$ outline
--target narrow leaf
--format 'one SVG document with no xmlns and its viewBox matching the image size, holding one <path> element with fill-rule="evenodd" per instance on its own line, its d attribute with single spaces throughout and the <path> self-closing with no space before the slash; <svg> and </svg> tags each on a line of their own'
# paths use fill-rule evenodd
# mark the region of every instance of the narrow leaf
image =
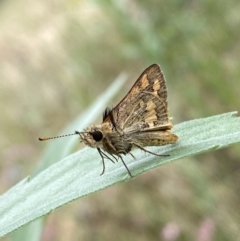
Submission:
<svg viewBox="0 0 240 241">
<path fill-rule="evenodd" d="M 105 188 L 118 182 L 130 179 L 126 170 L 120 162 L 114 164 L 110 162 L 106 162 L 106 171 L 104 175 L 100 176 L 102 169 L 101 159 L 96 150 L 87 147 L 67 157 L 46 169 L 33 178 L 24 179 L 0 198 L 0 237 L 33 220 L 47 214 L 58 207 L 78 198 Z M 124 156 L 124 159 L 132 173 L 135 176 L 143 172 L 167 162 L 215 149 L 222 148 L 240 142 L 240 119 L 237 115 L 237 111 L 220 115 L 189 121 L 176 125 L 173 130 L 179 137 L 177 144 L 160 147 L 148 147 L 150 151 L 160 154 L 170 154 L 170 156 L 161 158 L 152 155 L 139 150 L 134 150 L 133 154 L 137 159 L 133 159 L 130 155 Z"/>
</svg>

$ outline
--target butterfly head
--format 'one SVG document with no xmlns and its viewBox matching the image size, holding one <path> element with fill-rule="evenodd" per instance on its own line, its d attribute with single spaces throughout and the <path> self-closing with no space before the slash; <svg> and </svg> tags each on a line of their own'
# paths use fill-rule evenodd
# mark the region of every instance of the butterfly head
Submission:
<svg viewBox="0 0 240 241">
<path fill-rule="evenodd" d="M 93 148 L 101 148 L 102 146 L 103 133 L 100 127 L 94 126 L 95 127 L 90 127 L 84 130 L 84 132 L 76 132 L 76 134 L 79 134 L 82 142 L 87 145 Z"/>
</svg>

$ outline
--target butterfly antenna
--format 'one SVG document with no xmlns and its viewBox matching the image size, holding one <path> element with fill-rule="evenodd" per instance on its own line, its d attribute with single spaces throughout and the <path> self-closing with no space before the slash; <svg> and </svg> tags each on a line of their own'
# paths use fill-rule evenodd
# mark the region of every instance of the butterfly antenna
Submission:
<svg viewBox="0 0 240 241">
<path fill-rule="evenodd" d="M 81 132 L 75 131 L 75 133 L 63 135 L 51 137 L 41 137 L 40 136 L 39 141 L 44 141 L 52 139 L 60 138 L 74 135 L 80 135 Z"/>
</svg>

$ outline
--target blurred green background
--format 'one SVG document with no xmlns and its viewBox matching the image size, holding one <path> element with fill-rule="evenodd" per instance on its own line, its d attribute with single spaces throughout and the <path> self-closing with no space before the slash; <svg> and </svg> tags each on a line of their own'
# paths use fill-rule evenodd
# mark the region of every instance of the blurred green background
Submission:
<svg viewBox="0 0 240 241">
<path fill-rule="evenodd" d="M 167 80 L 169 95 L 169 108 L 175 124 L 191 119 L 199 118 L 231 111 L 239 110 L 240 78 L 240 1 L 236 0 L 180 1 L 176 0 L 164 1 L 149 0 L 145 1 L 63 1 L 0 1 L 0 91 L 1 127 L 0 144 L 1 150 L 0 173 L 0 194 L 2 194 L 24 177 L 30 174 L 39 162 L 46 144 L 38 142 L 37 137 L 45 135 L 56 135 L 108 87 L 122 70 L 128 73 L 129 79 L 117 97 L 108 106 L 115 106 L 126 93 L 144 69 L 153 63 L 160 63 Z M 238 240 L 240 236 L 240 146 L 231 147 L 169 164 L 148 172 L 128 182 L 119 184 L 59 208 L 49 215 L 42 233 L 41 241 L 82 240 L 174 240 L 221 241 Z"/>
</svg>

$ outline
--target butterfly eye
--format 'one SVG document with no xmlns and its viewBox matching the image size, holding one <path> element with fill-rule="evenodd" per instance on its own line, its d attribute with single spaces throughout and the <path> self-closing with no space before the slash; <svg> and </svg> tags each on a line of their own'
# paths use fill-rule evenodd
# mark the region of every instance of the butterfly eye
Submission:
<svg viewBox="0 0 240 241">
<path fill-rule="evenodd" d="M 90 133 L 95 141 L 99 141 L 102 140 L 103 136 L 102 132 L 100 131 L 95 131 L 91 133 Z"/>
</svg>

